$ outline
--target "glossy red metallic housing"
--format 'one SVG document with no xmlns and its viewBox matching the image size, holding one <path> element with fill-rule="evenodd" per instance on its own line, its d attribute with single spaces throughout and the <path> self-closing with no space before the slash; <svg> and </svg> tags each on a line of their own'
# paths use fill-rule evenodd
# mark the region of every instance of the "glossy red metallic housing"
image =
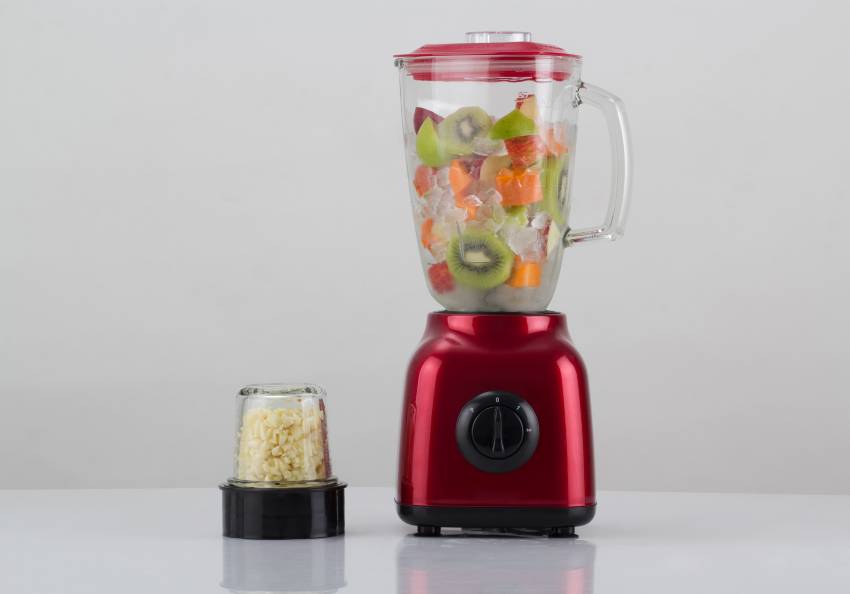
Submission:
<svg viewBox="0 0 850 594">
<path fill-rule="evenodd" d="M 402 505 L 461 507 L 581 507 L 595 504 L 591 426 L 586 371 L 580 356 L 571 343 L 563 313 L 521 314 L 461 314 L 438 312 L 429 315 L 424 336 L 409 365 L 402 416 L 397 502 Z M 455 439 L 455 424 L 462 407 L 475 396 L 487 391 L 507 391 L 522 397 L 532 406 L 539 420 L 539 442 L 533 455 L 523 466 L 508 473 L 490 473 L 475 468 L 462 456 Z"/>
</svg>

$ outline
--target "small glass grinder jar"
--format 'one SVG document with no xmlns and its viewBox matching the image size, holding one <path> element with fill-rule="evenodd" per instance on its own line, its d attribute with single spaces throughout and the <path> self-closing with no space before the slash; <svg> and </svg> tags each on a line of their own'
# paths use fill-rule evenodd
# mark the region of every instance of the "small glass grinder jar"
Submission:
<svg viewBox="0 0 850 594">
<path fill-rule="evenodd" d="M 243 387 L 237 396 L 236 429 L 233 476 L 222 485 L 224 536 L 254 539 L 283 539 L 328 537 L 344 533 L 344 484 L 332 475 L 328 445 L 325 400 L 326 392 L 320 386 L 309 384 L 257 384 Z"/>
</svg>

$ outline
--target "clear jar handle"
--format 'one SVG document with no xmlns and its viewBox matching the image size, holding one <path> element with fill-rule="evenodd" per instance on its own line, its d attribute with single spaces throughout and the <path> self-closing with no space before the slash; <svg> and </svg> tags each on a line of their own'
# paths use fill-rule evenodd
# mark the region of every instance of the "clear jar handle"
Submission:
<svg viewBox="0 0 850 594">
<path fill-rule="evenodd" d="M 577 107 L 585 103 L 600 109 L 607 123 L 612 152 L 612 166 L 611 187 L 606 217 L 602 224 L 580 229 L 568 229 L 564 235 L 563 241 L 565 246 L 592 240 L 601 239 L 616 240 L 623 235 L 628 208 L 631 179 L 631 154 L 629 132 L 624 106 L 618 97 L 598 87 L 582 82 L 577 88 L 574 103 Z"/>
</svg>

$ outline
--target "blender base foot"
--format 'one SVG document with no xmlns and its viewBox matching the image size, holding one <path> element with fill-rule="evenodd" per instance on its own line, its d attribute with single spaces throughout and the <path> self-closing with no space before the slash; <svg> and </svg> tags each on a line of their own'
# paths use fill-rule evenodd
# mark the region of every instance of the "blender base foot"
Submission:
<svg viewBox="0 0 850 594">
<path fill-rule="evenodd" d="M 398 514 L 403 521 L 418 528 L 420 532 L 435 527 L 538 530 L 543 533 L 562 537 L 574 532 L 575 527 L 589 523 L 594 517 L 596 506 L 553 508 L 525 507 L 482 507 L 472 506 L 464 507 L 424 506 L 397 504 Z"/>
<path fill-rule="evenodd" d="M 576 538 L 575 527 L 571 526 L 566 526 L 562 527 L 554 527 L 549 530 L 549 538 Z"/>
<path fill-rule="evenodd" d="M 417 536 L 428 537 L 440 536 L 441 532 L 441 528 L 439 526 L 417 525 Z"/>
</svg>

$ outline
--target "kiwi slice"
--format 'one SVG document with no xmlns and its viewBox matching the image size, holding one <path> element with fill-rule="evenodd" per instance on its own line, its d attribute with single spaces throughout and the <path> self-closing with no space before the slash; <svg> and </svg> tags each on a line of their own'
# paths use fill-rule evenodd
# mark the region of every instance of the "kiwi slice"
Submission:
<svg viewBox="0 0 850 594">
<path fill-rule="evenodd" d="M 460 108 L 445 118 L 439 125 L 439 135 L 445 149 L 450 155 L 462 156 L 474 153 L 474 141 L 478 138 L 486 136 L 492 125 L 492 119 L 481 107 L 470 106 Z"/>
<path fill-rule="evenodd" d="M 540 210 L 547 213 L 558 225 L 563 226 L 565 222 L 564 214 L 567 188 L 566 179 L 567 170 L 566 166 L 567 160 L 566 154 L 558 157 L 551 156 L 544 159 L 542 175 L 543 199 L 540 204 Z"/>
<path fill-rule="evenodd" d="M 416 151 L 419 158 L 423 164 L 432 167 L 440 167 L 447 163 L 448 159 L 434 123 L 430 118 L 426 118 L 420 127 L 416 137 Z"/>
<path fill-rule="evenodd" d="M 459 284 L 472 288 L 485 290 L 493 288 L 505 282 L 510 276 L 514 260 L 512 252 L 505 242 L 492 233 L 483 230 L 469 229 L 462 234 L 453 238 L 449 246 L 446 259 L 450 273 Z"/>
<path fill-rule="evenodd" d="M 490 129 L 489 133 L 490 139 L 503 140 L 523 136 L 529 136 L 537 133 L 537 125 L 533 120 L 517 108 L 494 123 Z"/>
</svg>

